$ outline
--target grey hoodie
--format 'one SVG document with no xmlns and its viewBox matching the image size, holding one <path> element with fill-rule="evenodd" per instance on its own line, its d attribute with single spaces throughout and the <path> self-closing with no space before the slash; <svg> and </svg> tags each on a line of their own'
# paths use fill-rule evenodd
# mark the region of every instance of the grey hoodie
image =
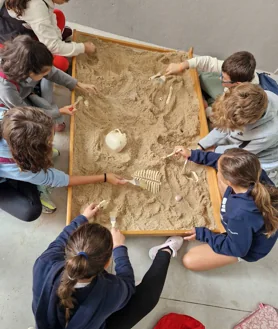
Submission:
<svg viewBox="0 0 278 329">
<path fill-rule="evenodd" d="M 228 132 L 222 132 L 218 129 L 214 129 L 205 137 L 199 141 L 199 145 L 205 149 L 206 149 L 212 146 L 217 146 L 215 150 L 216 153 L 224 153 L 225 150 L 232 148 L 242 148 L 257 155 L 262 165 L 265 164 L 269 164 L 278 162 L 278 96 L 272 92 L 266 91 L 268 98 L 268 106 L 265 115 L 255 123 L 246 126 L 243 131 L 236 130 Z"/>
<path fill-rule="evenodd" d="M 27 106 L 31 104 L 46 110 L 45 112 L 54 119 L 60 117 L 60 113 L 57 104 L 50 104 L 47 100 L 32 93 L 34 88 L 39 82 L 28 78 L 24 81 L 18 82 L 19 88 L 19 92 L 15 84 L 1 77 L 0 78 L 0 104 L 4 104 L 7 109 L 20 106 Z M 52 69 L 48 75 L 43 78 L 45 79 L 58 84 L 66 87 L 71 90 L 74 89 L 78 81 L 69 75 L 58 69 L 53 66 Z"/>
</svg>

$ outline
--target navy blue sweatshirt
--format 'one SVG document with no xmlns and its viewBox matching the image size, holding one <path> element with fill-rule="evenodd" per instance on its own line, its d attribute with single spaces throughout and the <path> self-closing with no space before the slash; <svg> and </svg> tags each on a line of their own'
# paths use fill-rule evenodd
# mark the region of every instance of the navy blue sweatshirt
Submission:
<svg viewBox="0 0 278 329">
<path fill-rule="evenodd" d="M 245 193 L 235 194 L 230 186 L 225 191 L 222 201 L 220 210 L 222 223 L 226 230 L 226 234 L 217 234 L 204 227 L 200 227 L 196 228 L 196 239 L 200 241 L 208 243 L 216 253 L 230 256 L 239 257 L 249 262 L 257 261 L 267 255 L 273 247 L 278 237 L 278 231 L 274 236 L 267 238 L 265 234 L 265 229 L 264 220 L 251 195 L 251 188 Z M 198 164 L 202 164 L 217 169 L 217 163 L 221 155 L 213 152 L 206 152 L 198 150 L 193 150 L 189 160 Z M 263 169 L 260 179 L 261 182 L 268 185 L 274 185 Z"/>
<path fill-rule="evenodd" d="M 102 329 L 106 328 L 105 321 L 110 315 L 124 307 L 128 302 L 135 291 L 134 273 L 129 260 L 126 247 L 122 246 L 113 250 L 113 255 L 116 265 L 115 269 L 116 275 L 109 274 L 105 271 L 99 275 L 86 287 L 76 289 L 74 296 L 77 302 L 76 306 L 66 329 Z M 65 329 L 65 314 L 64 310 L 60 305 L 60 301 L 57 295 L 57 290 L 59 286 L 62 272 L 65 265 L 65 247 L 70 236 L 79 226 L 87 222 L 87 220 L 84 216 L 80 215 L 68 226 L 62 232 L 55 241 L 51 243 L 47 249 L 36 261 L 33 270 L 33 300 L 32 307 L 36 322 L 37 329 Z"/>
</svg>

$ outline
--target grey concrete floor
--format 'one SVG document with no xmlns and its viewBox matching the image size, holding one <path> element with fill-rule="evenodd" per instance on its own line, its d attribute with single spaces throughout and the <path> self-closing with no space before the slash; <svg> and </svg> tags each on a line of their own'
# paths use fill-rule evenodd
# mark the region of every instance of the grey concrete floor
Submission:
<svg viewBox="0 0 278 329">
<path fill-rule="evenodd" d="M 257 307 L 259 301 L 278 307 L 278 291 L 277 278 L 278 268 L 278 244 L 265 259 L 253 264 L 243 262 L 232 266 L 204 273 L 193 273 L 184 269 L 181 264 L 181 258 L 188 248 L 196 244 L 196 242 L 182 248 L 177 259 L 172 259 L 165 286 L 159 303 L 153 311 L 134 328 L 139 329 L 151 329 L 162 316 L 171 312 L 183 313 L 194 317 L 203 323 L 207 329 L 229 329 L 242 318 Z M 0 239 L 1 243 L 0 254 L 0 266 L 1 270 L 0 285 L 0 329 L 26 329 L 34 324 L 31 308 L 32 294 L 32 267 L 36 258 L 60 232 L 64 227 L 66 220 L 66 198 L 67 192 L 64 187 L 53 191 L 53 198 L 59 207 L 54 215 L 43 215 L 37 221 L 28 224 L 20 221 L 0 210 Z M 147 253 L 150 247 L 164 242 L 164 238 L 147 237 L 143 238 L 127 238 L 127 244 L 137 280 L 141 280 L 151 263 Z M 55 134 L 55 146 L 62 152 L 56 163 L 57 168 L 67 171 L 68 165 L 68 126 L 65 133 Z M 57 88 L 56 93 L 57 104 L 66 105 L 70 102 L 69 93 L 64 88 Z"/>
</svg>

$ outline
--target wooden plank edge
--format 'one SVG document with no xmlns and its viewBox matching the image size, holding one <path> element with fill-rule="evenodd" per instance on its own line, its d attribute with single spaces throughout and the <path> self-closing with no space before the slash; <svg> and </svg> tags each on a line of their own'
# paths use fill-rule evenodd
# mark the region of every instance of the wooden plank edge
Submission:
<svg viewBox="0 0 278 329">
<path fill-rule="evenodd" d="M 165 48 L 157 46 L 153 46 L 141 44 L 136 43 L 129 41 L 120 40 L 108 37 L 101 36 L 87 33 L 83 32 L 77 31 L 77 35 L 85 36 L 88 37 L 97 38 L 104 41 L 119 44 L 121 45 L 139 49 L 151 51 L 155 51 L 163 53 L 170 52 L 176 52 L 177 50 L 169 48 Z"/>
<path fill-rule="evenodd" d="M 160 48 L 152 46 L 141 45 L 136 43 L 114 39 L 86 33 L 75 30 L 73 32 L 73 41 L 76 40 L 78 35 L 93 37 L 106 41 L 115 43 L 126 46 L 150 51 L 165 52 L 177 51 L 174 49 Z M 200 137 L 204 136 L 208 133 L 208 129 L 200 86 L 198 74 L 196 69 L 191 69 L 191 76 L 193 80 L 195 90 L 197 94 L 200 106 L 199 118 L 206 124 L 200 124 Z M 214 193 L 215 189 L 211 187 L 214 186 L 217 181 L 216 173 L 212 168 L 208 168 L 208 175 L 207 173 L 210 196 L 212 204 L 217 204 L 220 208 L 221 198 L 218 189 L 218 185 L 216 191 L 219 193 Z M 154 235 L 152 236 L 182 235 L 187 232 L 183 230 L 165 230 L 163 231 L 156 230 L 152 231 L 122 231 L 126 235 Z M 70 139 L 69 162 L 69 174 L 71 175 L 73 171 L 73 151 L 74 129 L 74 116 L 72 116 L 70 122 Z M 67 210 L 67 225 L 71 222 L 72 202 L 72 187 L 68 187 Z M 213 230 L 216 232 L 221 232 L 225 231 L 221 223 L 219 208 L 217 212 L 213 205 L 213 213 L 218 230 Z M 74 57 L 72 64 L 72 76 L 75 77 L 76 73 L 76 57 Z M 193 49 L 192 46 L 189 50 L 189 58 L 193 58 Z M 75 93 L 73 90 L 71 97 L 71 102 L 74 103 L 75 99 Z"/>
<path fill-rule="evenodd" d="M 70 119 L 70 126 L 69 147 L 69 175 L 73 175 L 73 161 L 74 141 L 74 137 L 75 123 L 74 114 Z M 69 225 L 72 219 L 72 197 L 73 191 L 72 187 L 68 187 L 67 204 L 67 211 L 66 224 Z M 75 78 L 76 76 L 76 57 L 74 57 L 72 61 L 72 77 Z M 71 103 L 72 105 L 75 101 L 75 90 L 73 90 L 71 94 Z M 75 41 L 77 36 L 77 32 L 75 29 L 73 32 L 73 41 Z"/>
<path fill-rule="evenodd" d="M 221 222 L 220 213 L 221 197 L 218 186 L 217 179 L 216 171 L 212 168 L 208 167 L 207 170 L 207 178 L 209 189 L 210 197 L 212 205 L 213 210 L 213 214 L 217 228 L 216 232 L 220 232 L 221 233 L 226 232 Z M 198 98 L 199 104 L 199 109 L 200 131 L 200 137 L 206 136 L 209 132 L 205 110 L 203 100 L 200 84 L 198 73 L 196 69 L 190 69 L 191 75 L 193 82 L 194 88 Z M 193 56 L 193 50 L 194 49 L 190 48 L 189 55 L 191 59 Z"/>
</svg>

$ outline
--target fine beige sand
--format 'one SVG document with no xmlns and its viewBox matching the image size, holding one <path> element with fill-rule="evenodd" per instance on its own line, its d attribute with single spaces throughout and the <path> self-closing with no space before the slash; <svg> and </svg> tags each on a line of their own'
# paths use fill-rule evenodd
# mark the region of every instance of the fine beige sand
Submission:
<svg viewBox="0 0 278 329">
<path fill-rule="evenodd" d="M 98 51 L 95 56 L 80 55 L 77 60 L 76 76 L 79 81 L 96 85 L 100 92 L 97 96 L 91 95 L 85 97 L 89 102 L 89 108 L 83 102 L 78 105 L 79 110 L 75 116 L 74 159 L 74 174 L 86 175 L 107 172 L 113 172 L 130 179 L 135 171 L 143 169 L 158 170 L 162 175 L 161 191 L 156 195 L 129 184 L 122 186 L 113 186 L 106 183 L 73 187 L 72 216 L 76 216 L 84 206 L 90 202 L 99 203 L 103 198 L 110 201 L 108 208 L 97 215 L 96 221 L 104 225 L 109 225 L 109 211 L 116 211 L 118 227 L 123 230 L 180 230 L 200 226 L 215 228 L 209 195 L 205 169 L 192 163 L 187 165 L 186 172 L 182 174 L 183 160 L 174 158 L 164 160 L 160 158 L 172 152 L 174 145 L 183 145 L 194 148 L 199 135 L 198 100 L 195 94 L 189 72 L 178 76 L 169 77 L 164 85 L 148 80 L 151 76 L 166 69 L 168 63 L 183 61 L 187 55 L 184 51 L 164 54 L 156 52 L 138 50 L 93 39 Z M 121 153 L 115 153 L 108 149 L 104 140 L 107 133 L 116 128 L 127 134 L 128 143 Z M 199 177 L 198 183 L 187 178 L 187 173 L 191 170 L 196 171 Z M 170 89 L 173 85 L 173 92 L 169 105 L 165 103 Z M 175 202 L 175 195 L 182 195 L 182 202 Z M 89 40 L 83 36 L 79 36 L 79 41 Z"/>
</svg>

